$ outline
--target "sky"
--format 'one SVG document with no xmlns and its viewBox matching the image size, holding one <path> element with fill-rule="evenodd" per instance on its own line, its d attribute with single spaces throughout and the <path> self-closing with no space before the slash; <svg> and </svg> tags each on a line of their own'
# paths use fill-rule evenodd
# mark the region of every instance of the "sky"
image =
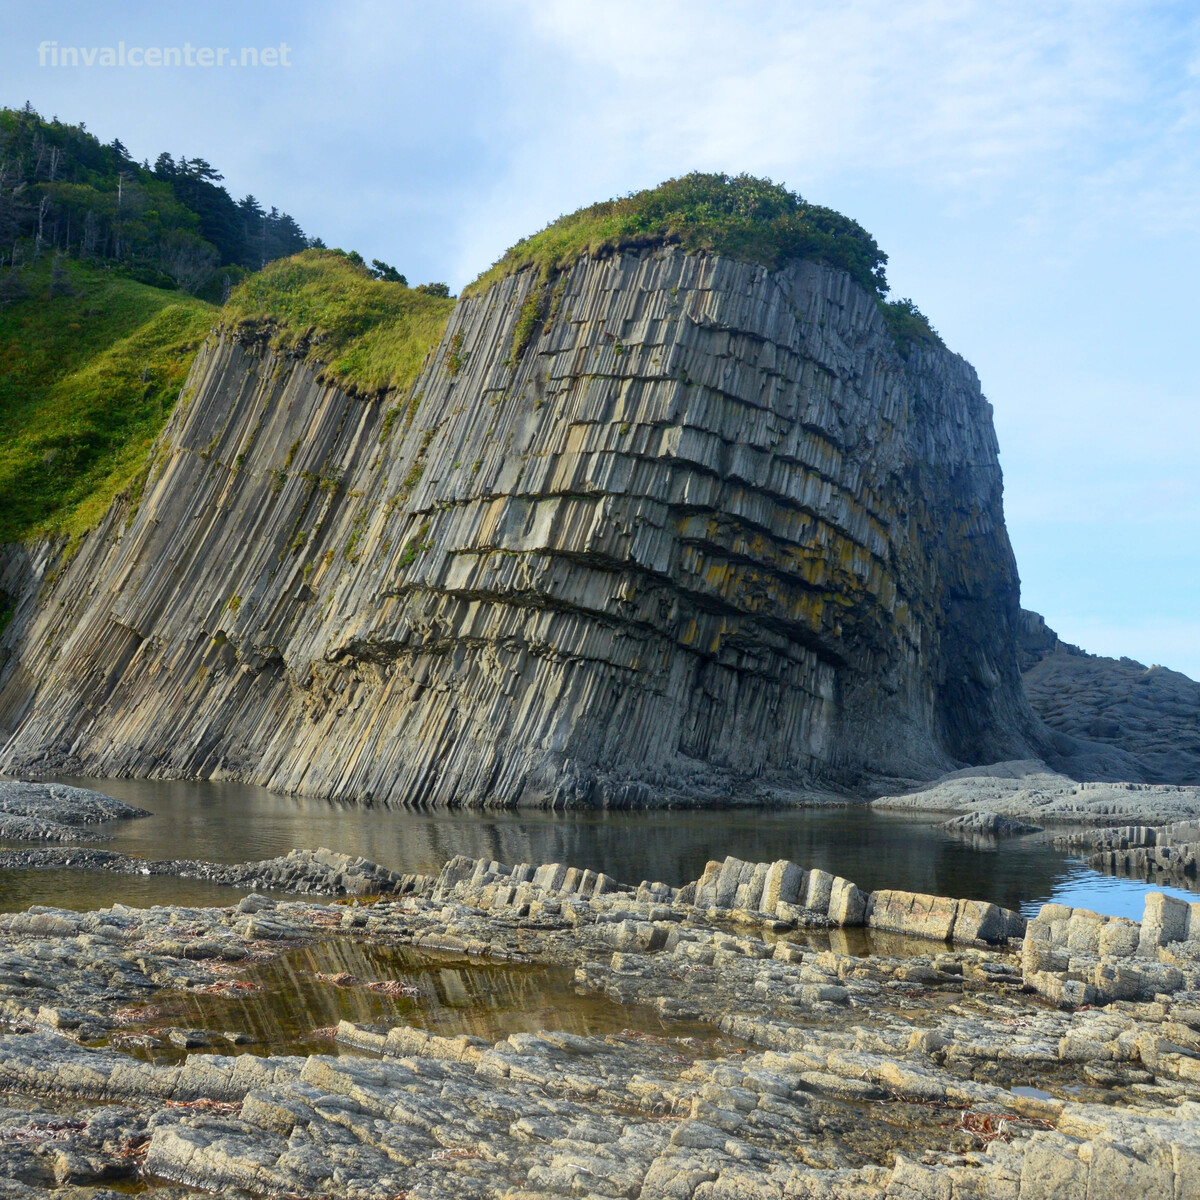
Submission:
<svg viewBox="0 0 1200 1200">
<path fill-rule="evenodd" d="M 199 6 L 6 0 L 0 55 L 0 104 L 24 104 L 123 142 L 135 157 L 202 156 L 224 172 L 228 189 L 290 212 L 311 235 L 396 265 L 412 281 L 447 280 L 456 291 L 516 241 L 569 210 L 695 169 L 764 175 L 861 222 L 888 253 L 892 295 L 913 298 L 952 348 L 975 365 L 994 410 L 1005 477 L 1006 517 L 1021 573 L 1023 600 L 1066 639 L 1094 652 L 1162 664 L 1200 679 L 1200 320 L 1200 9 L 1193 2 L 897 0 L 489 0 L 220 3 Z M 45 42 L 62 47 L 184 47 L 232 50 L 220 67 L 54 67 Z M 272 49 L 287 65 L 243 65 L 241 48 Z"/>
</svg>

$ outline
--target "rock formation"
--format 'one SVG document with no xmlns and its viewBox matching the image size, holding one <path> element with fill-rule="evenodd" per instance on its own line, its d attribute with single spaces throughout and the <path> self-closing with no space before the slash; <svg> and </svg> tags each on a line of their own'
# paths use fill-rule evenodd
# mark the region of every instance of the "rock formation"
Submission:
<svg viewBox="0 0 1200 1200">
<path fill-rule="evenodd" d="M 89 913 L 42 907 L 0 915 L 0 1089 L 0 1189 L 6 1197 L 99 1197 L 149 1181 L 161 1195 L 240 1194 L 431 1200 L 553 1200 L 568 1196 L 670 1200 L 923 1200 L 1195 1197 L 1200 1158 L 1200 907 L 1150 893 L 1141 923 L 1050 903 L 1027 923 L 992 906 L 896 892 L 873 893 L 864 930 L 792 931 L 760 906 L 821 872 L 725 859 L 688 887 L 617 885 L 595 869 L 453 858 L 439 875 L 412 878 L 405 895 L 336 907 L 253 895 L 228 908 L 114 907 Z M 563 1000 L 565 975 L 613 1025 L 581 1028 Z M 514 967 L 547 998 L 524 1009 L 500 983 Z M 722 894 L 734 891 L 750 908 L 700 907 L 705 889 Z"/>
<path fill-rule="evenodd" d="M 1044 734 L 1024 699 L 1015 651 L 1019 583 L 1002 516 L 1001 478 L 990 408 L 968 363 L 932 344 L 896 348 L 873 298 L 843 271 L 803 260 L 777 270 L 666 246 L 585 259 L 549 280 L 527 269 L 461 301 L 410 393 L 385 399 L 350 395 L 266 346 L 260 330 L 219 329 L 200 352 L 176 410 L 157 444 L 141 501 L 118 503 L 70 562 L 42 553 L 6 560 L 4 590 L 14 598 L 0 698 L 2 770 L 239 778 L 281 789 L 370 802 L 471 805 L 633 805 L 783 797 L 810 785 L 857 785 L 874 776 L 926 779 L 958 766 L 1046 753 Z"/>
<path fill-rule="evenodd" d="M 1036 712 L 1054 732 L 1096 743 L 1110 754 L 1122 753 L 1136 760 L 1135 775 L 1126 767 L 1126 777 L 1159 783 L 1200 785 L 1200 683 L 1162 666 L 1147 666 L 1127 657 L 1116 659 L 1094 655 L 1061 640 L 1039 614 L 1022 610 L 1018 647 L 1027 695 Z"/>
<path fill-rule="evenodd" d="M 1200 787 L 1122 782 L 1080 781 L 1053 770 L 1039 759 L 998 763 L 952 772 L 919 789 L 906 793 L 876 797 L 871 804 L 882 809 L 986 815 L 1049 822 L 1109 825 L 1115 820 L 1163 823 L 1200 817 Z"/>
</svg>

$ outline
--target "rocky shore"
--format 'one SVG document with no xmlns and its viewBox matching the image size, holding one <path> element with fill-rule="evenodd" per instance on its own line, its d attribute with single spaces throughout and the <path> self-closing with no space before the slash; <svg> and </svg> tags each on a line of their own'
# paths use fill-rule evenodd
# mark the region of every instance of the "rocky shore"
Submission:
<svg viewBox="0 0 1200 1200">
<path fill-rule="evenodd" d="M 1041 760 L 1019 760 L 954 771 L 924 786 L 899 794 L 881 796 L 871 801 L 876 808 L 958 814 L 986 813 L 1032 821 L 1106 825 L 1122 822 L 1150 825 L 1200 818 L 1200 786 L 1122 782 L 1081 782 L 1051 769 Z"/>
<path fill-rule="evenodd" d="M 1104 828 L 1073 833 L 1057 837 L 1054 843 L 1066 849 L 1090 851 L 1088 862 L 1094 869 L 1110 874 L 1165 880 L 1179 884 L 1196 880 L 1200 863 L 1200 821 L 1190 820 L 1159 827 L 1141 825 Z"/>
<path fill-rule="evenodd" d="M 135 1183 L 168 1197 L 192 1188 L 223 1195 L 454 1198 L 630 1197 L 639 1200 L 848 1200 L 992 1197 L 1194 1197 L 1200 1174 L 1200 908 L 1152 896 L 1141 924 L 1049 905 L 1031 922 L 989 904 L 896 892 L 863 893 L 850 882 L 789 863 L 714 862 L 690 885 L 622 884 L 590 869 L 454 859 L 436 877 L 400 876 L 401 894 L 328 905 L 251 895 L 233 908 L 110 908 L 86 914 L 42 908 L 0 917 L 0 1181 L 0 1195 L 108 1196 Z M 495 1042 L 429 1033 L 402 1019 L 326 1030 L 328 1052 L 300 1056 L 240 1045 L 239 1030 L 155 1029 L 154 1012 L 165 996 L 253 989 L 245 972 L 298 946 L 343 941 L 406 947 L 436 960 L 544 964 L 574 969 L 575 986 L 627 1006 L 638 1032 L 604 1036 L 514 1033 Z M 727 1040 L 707 1046 L 673 1031 L 700 1019 Z M 316 985 L 405 989 L 404 980 L 317 980 Z M 174 1051 L 173 1061 L 145 1052 L 156 1040 Z"/>
<path fill-rule="evenodd" d="M 293 851 L 285 856 L 238 864 L 224 864 L 195 860 L 153 860 L 87 847 L 56 847 L 48 848 L 0 850 L 0 869 L 61 868 L 108 871 L 131 875 L 155 875 L 202 880 L 224 886 L 330 896 L 357 896 L 401 893 L 411 887 L 413 876 L 405 876 L 360 857 L 344 855 L 322 847 L 315 851 Z"/>
<path fill-rule="evenodd" d="M 93 827 L 113 821 L 145 817 L 152 814 L 99 792 L 53 783 L 0 780 L 0 840 L 75 842 L 105 840 L 107 835 Z"/>
</svg>

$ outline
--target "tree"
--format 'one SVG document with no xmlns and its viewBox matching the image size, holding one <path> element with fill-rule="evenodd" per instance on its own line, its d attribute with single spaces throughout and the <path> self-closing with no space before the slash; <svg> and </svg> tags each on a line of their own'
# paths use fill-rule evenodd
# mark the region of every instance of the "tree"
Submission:
<svg viewBox="0 0 1200 1200">
<path fill-rule="evenodd" d="M 387 282 L 399 283 L 403 286 L 407 286 L 407 278 L 394 267 L 378 259 L 372 259 L 370 273 L 377 279 Z"/>
<path fill-rule="evenodd" d="M 60 295 L 71 295 L 73 292 L 66 269 L 63 263 L 63 254 L 61 250 L 56 249 L 53 257 L 47 299 L 53 299 L 56 293 Z"/>
<path fill-rule="evenodd" d="M 184 290 L 194 295 L 213 275 L 219 261 L 215 248 L 196 235 L 178 229 L 164 239 L 160 251 L 160 267 Z"/>
</svg>

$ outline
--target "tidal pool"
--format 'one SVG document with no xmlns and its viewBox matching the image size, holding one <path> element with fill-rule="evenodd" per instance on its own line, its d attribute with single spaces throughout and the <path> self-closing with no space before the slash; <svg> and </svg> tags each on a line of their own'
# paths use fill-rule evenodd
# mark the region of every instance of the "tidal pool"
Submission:
<svg viewBox="0 0 1200 1200">
<path fill-rule="evenodd" d="M 842 875 L 868 890 L 887 887 L 989 901 L 1028 912 L 1050 900 L 1140 919 L 1146 892 L 1156 889 L 1194 899 L 1178 889 L 1098 874 L 1077 855 L 1054 848 L 1048 834 L 1003 840 L 958 838 L 939 828 L 939 816 L 884 813 L 862 806 L 811 809 L 548 813 L 544 812 L 415 811 L 369 807 L 275 794 L 261 787 L 234 783 L 61 777 L 58 781 L 96 789 L 151 811 L 152 817 L 106 825 L 110 840 L 95 845 L 151 859 L 186 858 L 232 863 L 274 857 L 294 848 L 325 847 L 365 857 L 402 872 L 435 872 L 455 853 L 507 862 L 560 862 L 602 870 L 621 881 L 660 880 L 676 886 L 699 877 L 707 860 L 730 855 L 757 861 L 785 858 Z M 35 902 L 87 910 L 119 902 L 137 905 L 231 903 L 243 893 L 195 881 L 68 870 L 0 872 L 0 910 L 22 909 Z"/>
<path fill-rule="evenodd" d="M 495 1042 L 515 1033 L 552 1030 L 577 1034 L 661 1040 L 665 1052 L 693 1057 L 717 1057 L 745 1044 L 702 1022 L 663 1021 L 652 1008 L 623 1004 L 573 986 L 574 967 L 477 961 L 450 954 L 340 938 L 298 947 L 263 962 L 230 972 L 229 991 L 158 992 L 144 1009 L 133 1009 L 125 1029 L 109 1041 L 153 1062 L 182 1058 L 186 1051 L 170 1043 L 167 1031 L 172 1028 L 208 1032 L 212 1039 L 196 1049 L 204 1052 L 298 1054 L 340 1052 L 330 1035 L 340 1020 L 384 1026 L 410 1025 L 447 1038 L 467 1034 Z M 221 1035 L 238 1035 L 232 1044 Z"/>
</svg>

